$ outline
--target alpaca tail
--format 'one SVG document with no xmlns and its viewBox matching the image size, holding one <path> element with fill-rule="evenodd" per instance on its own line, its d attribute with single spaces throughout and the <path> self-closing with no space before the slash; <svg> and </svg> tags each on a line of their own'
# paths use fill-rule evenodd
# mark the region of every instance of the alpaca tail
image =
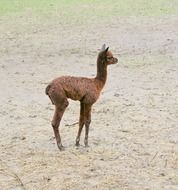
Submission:
<svg viewBox="0 0 178 190">
<path fill-rule="evenodd" d="M 45 94 L 48 95 L 52 103 L 53 105 L 54 103 L 51 97 L 50 96 L 49 91 L 51 87 L 50 83 L 46 88 L 45 90 Z"/>
<path fill-rule="evenodd" d="M 46 88 L 45 90 L 45 94 L 49 96 L 49 90 L 51 87 L 50 83 Z"/>
</svg>

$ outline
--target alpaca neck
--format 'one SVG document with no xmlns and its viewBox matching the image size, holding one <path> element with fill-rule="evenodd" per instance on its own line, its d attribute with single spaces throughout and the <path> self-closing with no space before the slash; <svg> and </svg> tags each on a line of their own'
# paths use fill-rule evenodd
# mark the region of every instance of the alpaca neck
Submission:
<svg viewBox="0 0 178 190">
<path fill-rule="evenodd" d="M 102 62 L 98 60 L 97 63 L 97 72 L 96 79 L 97 79 L 102 83 L 103 87 L 105 83 L 107 78 L 107 66 L 103 64 L 105 63 L 102 63 Z"/>
</svg>

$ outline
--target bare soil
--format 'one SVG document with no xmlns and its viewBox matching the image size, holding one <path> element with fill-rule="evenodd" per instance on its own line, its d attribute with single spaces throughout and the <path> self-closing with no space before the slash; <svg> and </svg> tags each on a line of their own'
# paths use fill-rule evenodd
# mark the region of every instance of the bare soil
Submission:
<svg viewBox="0 0 178 190">
<path fill-rule="evenodd" d="M 117 190 L 121 189 L 128 190 L 178 190 L 178 34 L 178 19 L 174 16 L 169 16 L 152 18 L 148 17 L 120 17 L 101 22 L 94 21 L 89 25 L 74 25 L 61 23 L 56 20 L 43 23 L 31 21 L 28 11 L 24 17 L 17 16 L 15 20 L 4 17 L 0 22 L 0 107 L 0 190 L 18 190 L 22 189 L 33 190 L 78 190 L 82 189 L 89 190 Z M 96 72 L 96 57 L 99 49 L 104 42 L 109 46 L 115 56 L 119 58 L 119 64 L 108 67 L 108 80 L 99 100 L 93 107 L 92 120 L 89 137 L 90 148 L 83 147 L 83 138 L 79 149 L 74 146 L 78 128 L 77 122 L 79 117 L 79 103 L 71 101 L 64 115 L 60 128 L 65 151 L 60 152 L 57 148 L 50 122 L 53 115 L 54 108 L 49 99 L 44 93 L 46 84 L 54 78 L 63 75 L 94 77 Z"/>
</svg>

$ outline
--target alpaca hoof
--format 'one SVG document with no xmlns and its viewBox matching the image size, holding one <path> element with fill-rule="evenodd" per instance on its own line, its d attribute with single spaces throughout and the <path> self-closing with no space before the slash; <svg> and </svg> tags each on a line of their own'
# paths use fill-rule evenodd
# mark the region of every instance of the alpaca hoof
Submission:
<svg viewBox="0 0 178 190">
<path fill-rule="evenodd" d="M 63 145 L 62 145 L 58 146 L 58 147 L 60 151 L 64 151 L 65 149 Z"/>
<path fill-rule="evenodd" d="M 85 148 L 89 148 L 89 145 L 87 144 L 85 144 Z"/>
<path fill-rule="evenodd" d="M 88 139 L 85 139 L 84 142 L 84 144 L 86 148 L 90 146 L 88 144 Z"/>
<path fill-rule="evenodd" d="M 80 143 L 78 142 L 76 142 L 75 146 L 78 147 L 80 146 Z"/>
</svg>

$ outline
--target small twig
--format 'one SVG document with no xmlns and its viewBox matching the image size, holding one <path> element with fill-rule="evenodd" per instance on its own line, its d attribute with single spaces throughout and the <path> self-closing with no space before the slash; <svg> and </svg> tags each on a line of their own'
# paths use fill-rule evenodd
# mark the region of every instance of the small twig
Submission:
<svg viewBox="0 0 178 190">
<path fill-rule="evenodd" d="M 155 159 L 158 153 L 158 150 L 150 161 L 150 163 Z"/>
<path fill-rule="evenodd" d="M 79 155 L 73 152 L 70 152 L 77 157 L 78 159 L 79 157 Z"/>
<path fill-rule="evenodd" d="M 16 179 L 17 182 L 18 180 L 18 182 L 22 188 L 23 190 L 27 190 L 26 189 L 22 181 L 18 175 L 11 170 L 7 169 L 3 169 L 4 168 L 0 169 L 0 172 L 4 174 L 5 175 L 10 176 Z M 2 167 L 4 164 L 6 168 L 8 168 L 7 164 L 6 164 L 0 159 Z M 7 173 L 6 171 L 7 170 Z"/>
<path fill-rule="evenodd" d="M 73 126 L 77 124 L 79 124 L 79 122 L 74 122 L 76 123 L 69 124 L 65 124 L 65 126 Z"/>
<path fill-rule="evenodd" d="M 9 172 L 11 172 L 11 173 L 9 173 L 7 172 L 2 169 L 0 172 L 1 173 L 7 176 L 10 176 L 16 179 L 16 181 L 18 181 L 18 182 L 23 189 L 26 190 L 26 189 L 21 179 L 20 178 L 17 174 L 15 174 L 14 172 L 10 171 Z M 12 174 L 11 173 L 12 173 Z"/>
<path fill-rule="evenodd" d="M 175 161 L 174 167 L 175 166 L 177 166 L 178 157 Z"/>
<path fill-rule="evenodd" d="M 168 160 L 166 158 L 164 168 L 168 167 L 167 166 L 167 164 Z"/>
</svg>

